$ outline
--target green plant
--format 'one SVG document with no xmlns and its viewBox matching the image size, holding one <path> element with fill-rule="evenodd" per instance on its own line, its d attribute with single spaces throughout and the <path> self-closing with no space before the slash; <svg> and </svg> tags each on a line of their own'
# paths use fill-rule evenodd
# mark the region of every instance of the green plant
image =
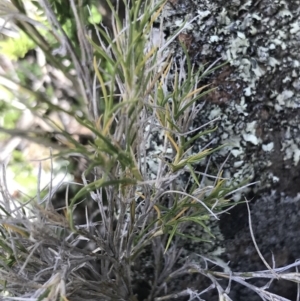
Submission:
<svg viewBox="0 0 300 301">
<path fill-rule="evenodd" d="M 31 83 L 17 81 L 1 73 L 4 84 L 8 82 L 15 97 L 21 100 L 34 117 L 43 118 L 60 144 L 52 142 L 44 131 L 1 128 L 3 132 L 55 148 L 59 151 L 51 156 L 51 160 L 58 157 L 85 159 L 88 164 L 82 175 L 83 187 L 70 201 L 67 193 L 63 215 L 54 210 L 52 202 L 53 191 L 57 190 L 51 179 L 48 194 L 42 198 L 38 178 L 36 199 L 25 204 L 12 200 L 13 207 L 9 202 L 10 198 L 6 190 L 2 190 L 0 250 L 1 291 L 19 299 L 52 300 L 136 300 L 140 297 L 135 285 L 149 276 L 152 283 L 147 293 L 148 300 L 160 300 L 176 298 L 174 287 L 165 293 L 165 286 L 181 275 L 196 272 L 201 273 L 211 279 L 214 274 L 187 260 L 179 268 L 176 262 L 180 255 L 177 245 L 180 241 L 195 240 L 201 243 L 207 241 L 206 236 L 189 235 L 186 230 L 193 222 L 200 229 L 198 233 L 208 233 L 210 243 L 214 244 L 214 235 L 209 226 L 229 205 L 229 196 L 237 187 L 229 186 L 220 169 L 209 186 L 205 184 L 206 173 L 198 174 L 194 166 L 206 166 L 208 156 L 223 146 L 211 149 L 204 145 L 199 152 L 192 152 L 193 144 L 216 129 L 213 122 L 199 128 L 193 128 L 193 120 L 201 111 L 197 104 L 210 91 L 208 86 L 200 86 L 202 79 L 221 66 L 194 70 L 186 50 L 182 61 L 175 61 L 167 47 L 183 31 L 186 22 L 168 41 L 164 40 L 162 30 L 158 31 L 159 43 L 153 40 L 154 23 L 163 10 L 165 2 L 137 0 L 127 9 L 124 26 L 112 3 L 108 1 L 113 17 L 111 33 L 100 25 L 94 25 L 97 39 L 88 36 L 82 16 L 72 0 L 68 9 L 79 35 L 74 39 L 67 34 L 60 23 L 62 16 L 56 17 L 58 7 L 51 8 L 48 1 L 41 1 L 44 10 L 49 19 L 49 35 L 54 35 L 61 47 L 45 41 L 40 31 L 25 18 L 17 18 L 16 23 L 42 50 L 48 66 L 63 74 L 65 86 L 59 86 L 53 72 L 49 72 L 53 94 L 39 85 L 39 89 L 32 89 Z M 50 117 L 49 112 L 55 112 L 69 118 L 87 130 L 93 138 L 88 145 L 82 145 L 62 123 Z M 93 215 L 86 209 L 85 224 L 76 223 L 75 213 L 79 202 L 86 198 L 98 215 Z M 62 105 L 56 100 L 55 91 L 62 89 L 71 94 L 75 90 L 77 105 Z M 18 16 L 23 16 L 25 9 L 20 1 L 12 1 L 18 11 Z M 138 268 L 145 262 L 151 262 L 151 275 L 147 275 L 144 267 Z M 182 294 L 192 294 L 185 287 Z M 5 188 L 5 171 L 1 184 Z"/>
</svg>

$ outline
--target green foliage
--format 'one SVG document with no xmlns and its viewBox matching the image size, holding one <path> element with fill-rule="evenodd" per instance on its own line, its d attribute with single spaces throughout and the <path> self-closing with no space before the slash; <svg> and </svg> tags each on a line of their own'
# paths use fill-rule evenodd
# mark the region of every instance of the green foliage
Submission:
<svg viewBox="0 0 300 301">
<path fill-rule="evenodd" d="M 9 129 L 11 129 L 15 128 L 17 122 L 21 114 L 20 110 L 18 110 L 14 107 L 8 103 L 3 101 L 0 101 L 0 125 L 2 125 Z"/>
<path fill-rule="evenodd" d="M 90 17 L 89 15 L 88 18 L 88 22 L 91 24 L 95 25 L 100 23 L 102 19 L 102 17 L 100 13 L 99 13 L 97 8 L 96 6 L 92 4 L 90 9 L 91 13 Z"/>
<path fill-rule="evenodd" d="M 26 188 L 26 194 L 34 196 L 36 192 L 36 187 L 37 177 L 34 173 L 33 167 L 28 163 L 26 159 L 20 151 L 15 150 L 12 155 L 13 155 L 11 159 L 11 167 L 9 171 L 10 171 L 15 175 L 14 180 L 16 183 L 20 185 L 20 187 Z"/>
<path fill-rule="evenodd" d="M 10 59 L 14 61 L 24 57 L 28 51 L 33 49 L 36 47 L 35 44 L 25 33 L 21 32 L 19 37 L 17 38 L 7 38 L 4 40 L 0 40 L 0 45 L 1 53 L 5 55 Z"/>
<path fill-rule="evenodd" d="M 59 23 L 63 25 L 72 19 L 73 19 L 73 16 L 71 6 L 69 1 L 59 0 L 50 0 L 49 3 L 55 14 Z M 38 8 L 42 10 L 37 0 L 37 2 L 35 2 L 35 4 Z"/>
<path fill-rule="evenodd" d="M 34 279 L 44 271 L 37 290 L 32 283 L 31 291 L 38 300 L 45 298 L 66 300 L 66 294 L 70 299 L 136 300 L 132 286 L 135 280 L 135 264 L 149 247 L 153 247 L 154 263 L 153 287 L 149 299 L 153 300 L 163 292 L 158 281 L 167 284 L 170 280 L 169 275 L 176 270 L 175 261 L 166 266 L 167 274 L 162 266 L 165 256 L 176 259 L 176 244 L 179 239 L 191 239 L 203 242 L 208 240 L 183 231 L 192 223 L 215 240 L 207 223 L 216 218 L 228 203 L 228 196 L 237 187 L 229 186 L 219 170 L 213 185 L 207 187 L 195 170 L 196 165 L 205 163 L 210 154 L 219 150 L 222 146 L 211 149 L 204 148 L 196 154 L 191 151 L 194 142 L 214 131 L 214 125 L 210 124 L 205 128 L 193 129 L 193 121 L 197 113 L 196 104 L 210 91 L 207 86 L 199 86 L 204 77 L 215 69 L 193 69 L 187 51 L 179 64 L 167 52 L 167 46 L 184 28 L 185 24 L 167 41 L 162 40 L 158 46 L 149 43 L 154 23 L 163 9 L 165 2 L 136 0 L 131 7 L 125 7 L 128 20 L 125 28 L 113 5 L 109 2 L 114 20 L 111 32 L 106 32 L 103 27 L 94 25 L 98 33 L 97 38 L 88 36 L 86 29 L 87 22 L 94 24 L 100 20 L 95 8 L 91 5 L 91 17 L 87 19 L 83 9 L 85 2 L 74 11 L 65 1 L 51 0 L 52 9 L 44 13 L 51 16 L 47 33 L 23 21 L 18 25 L 43 52 L 47 65 L 49 80 L 35 89 L 24 73 L 18 74 L 18 80 L 2 75 L 5 88 L 13 86 L 13 94 L 20 99 L 33 115 L 47 123 L 48 132 L 26 129 L 3 128 L 2 131 L 59 150 L 52 157 L 73 158 L 87 162 L 82 175 L 83 186 L 70 201 L 67 192 L 63 216 L 52 209 L 52 180 L 47 195 L 42 199 L 39 184 L 36 199 L 32 204 L 18 204 L 22 219 L 9 207 L 1 206 L 1 242 L 5 246 L 0 253 L 0 263 L 7 259 L 22 270 L 26 268 L 26 278 Z M 101 231 L 93 225 L 93 219 L 85 206 L 86 225 L 77 225 L 75 213 L 78 205 L 85 198 L 95 204 L 100 216 L 96 224 L 102 227 Z M 50 117 L 52 112 L 78 125 L 94 137 L 84 146 L 73 134 L 70 128 Z M 154 133 L 161 133 L 163 138 L 154 155 L 149 152 L 148 139 L 153 139 Z M 75 247 L 83 238 L 98 247 L 91 252 Z M 62 91 L 76 97 L 79 106 L 65 104 Z M 0 274 L 7 282 L 11 264 L 3 264 Z M 149 174 L 147 163 L 158 161 L 155 174 Z M 16 248 L 8 237 L 22 238 Z M 91 267 L 97 261 L 101 261 L 100 273 Z M 98 282 L 97 287 L 90 288 L 87 278 Z M 71 266 L 70 277 L 65 277 L 66 271 L 58 270 Z M 19 153 L 15 153 L 15 162 L 24 160 Z M 19 174 L 27 173 L 29 186 L 31 180 L 26 167 Z M 182 181 L 182 172 L 187 173 L 187 180 Z M 39 78 L 39 72 L 33 67 L 32 72 Z M 80 278 L 80 292 L 78 292 L 76 282 Z M 8 290 L 7 286 L 3 285 L 2 290 Z M 58 143 L 51 140 L 54 135 Z M 26 238 L 26 249 L 22 244 Z M 41 180 L 40 174 L 36 182 Z"/>
</svg>

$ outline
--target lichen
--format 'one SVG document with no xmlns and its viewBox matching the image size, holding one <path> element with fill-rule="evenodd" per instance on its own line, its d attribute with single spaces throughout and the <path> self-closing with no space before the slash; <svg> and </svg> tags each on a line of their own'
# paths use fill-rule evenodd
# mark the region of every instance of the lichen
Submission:
<svg viewBox="0 0 300 301">
<path fill-rule="evenodd" d="M 300 1 L 271 0 L 251 1 L 192 0 L 185 6 L 179 0 L 174 5 L 166 4 L 168 14 L 163 17 L 164 31 L 174 34 L 176 20 L 184 18 L 188 21 L 197 17 L 192 23 L 192 27 L 186 29 L 185 34 L 190 36 L 192 40 L 189 52 L 196 66 L 208 66 L 221 57 L 221 62 L 229 61 L 229 65 L 217 70 L 200 84 L 210 83 L 217 89 L 206 97 L 203 109 L 194 122 L 195 128 L 219 116 L 218 129 L 205 138 L 207 143 L 212 140 L 214 145 L 228 143 L 223 150 L 211 156 L 212 165 L 220 166 L 231 153 L 224 166 L 224 175 L 238 182 L 246 178 L 260 183 L 245 191 L 246 195 L 251 190 L 256 199 L 260 199 L 260 193 L 267 190 L 270 196 L 276 191 L 281 202 L 284 198 L 280 193 L 284 191 L 291 198 L 297 194 L 297 187 L 300 183 L 298 173 L 300 157 L 300 129 L 299 125 L 300 89 L 299 75 L 300 71 L 300 22 Z M 179 60 L 182 55 L 181 46 L 175 41 L 171 45 L 173 55 Z M 234 201 L 243 199 L 243 194 L 233 196 Z M 192 150 L 200 149 L 197 140 Z M 268 202 L 272 202 L 272 197 L 267 197 Z M 180 10 L 176 8 L 180 2 Z"/>
<path fill-rule="evenodd" d="M 252 166 L 259 164 L 266 167 L 266 161 L 275 145 L 272 141 L 271 132 L 278 131 L 278 125 L 289 121 L 288 116 L 299 107 L 299 94 L 300 86 L 298 78 L 299 70 L 297 63 L 300 57 L 296 50 L 299 45 L 299 22 L 295 21 L 299 13 L 299 7 L 286 1 L 260 1 L 258 5 L 253 8 L 252 1 L 237 1 L 223 5 L 218 1 L 200 1 L 194 0 L 189 2 L 184 15 L 188 21 L 198 16 L 198 18 L 192 22 L 193 28 L 186 28 L 186 33 L 193 37 L 192 49 L 191 53 L 197 56 L 196 63 L 200 65 L 221 58 L 225 61 L 228 60 L 231 66 L 227 75 L 222 77 L 222 71 L 216 71 L 213 77 L 218 77 L 215 81 L 217 90 L 224 90 L 223 82 L 228 81 L 233 82 L 242 81 L 243 89 L 238 91 L 231 84 L 231 90 L 225 105 L 221 108 L 219 104 L 211 103 L 212 99 L 208 97 L 204 111 L 196 122 L 195 126 L 213 119 L 217 116 L 221 117 L 219 124 L 219 130 L 208 139 L 217 138 L 215 143 L 226 143 L 234 140 L 239 142 L 239 152 L 233 143 L 231 151 L 239 161 Z M 164 28 L 172 34 L 175 30 L 174 24 L 183 17 L 182 11 L 183 5 L 179 0 L 181 10 L 170 8 L 167 3 L 168 14 L 165 18 Z M 281 155 L 284 160 L 293 160 L 294 164 L 298 165 L 298 149 L 300 144 L 282 142 L 286 149 Z M 260 168 L 260 174 L 261 186 L 257 189 L 262 189 L 268 183 L 267 172 L 261 174 L 262 168 Z M 261 118 L 260 113 L 261 107 L 270 113 L 270 122 Z M 175 54 L 179 57 L 183 52 L 176 50 L 180 47 L 175 41 L 172 46 Z M 230 169 L 234 166 L 234 162 L 230 159 L 225 167 Z M 292 134 L 294 138 L 299 134 L 299 128 L 294 128 Z M 250 129 L 246 128 L 247 124 L 255 122 L 256 126 Z M 220 162 L 220 154 L 216 154 L 213 159 Z"/>
</svg>

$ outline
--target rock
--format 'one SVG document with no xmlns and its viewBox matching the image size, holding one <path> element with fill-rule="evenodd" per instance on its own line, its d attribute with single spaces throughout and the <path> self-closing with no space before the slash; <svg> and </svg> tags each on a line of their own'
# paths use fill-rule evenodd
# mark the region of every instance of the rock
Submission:
<svg viewBox="0 0 300 301">
<path fill-rule="evenodd" d="M 212 155 L 211 175 L 220 167 L 230 152 L 231 156 L 224 165 L 224 175 L 236 182 L 240 182 L 246 178 L 260 182 L 244 191 L 244 197 L 252 198 L 251 206 L 253 229 L 262 252 L 269 261 L 273 252 L 277 267 L 291 263 L 300 256 L 300 250 L 298 238 L 299 220 L 299 197 L 300 123 L 299 111 L 300 105 L 299 73 L 300 61 L 300 1 L 273 1 L 267 0 L 249 1 L 193 0 L 185 1 L 177 1 L 167 2 L 162 20 L 165 32 L 171 35 L 182 25 L 184 20 L 188 22 L 183 32 L 192 61 L 200 68 L 207 68 L 219 59 L 223 62 L 229 61 L 228 65 L 216 70 L 199 84 L 211 83 L 215 90 L 205 98 L 206 104 L 194 123 L 194 127 L 200 126 L 219 116 L 218 130 L 207 137 L 206 142 L 213 141 L 213 146 L 229 142 L 228 147 Z M 265 268 L 257 255 L 250 237 L 247 213 L 241 204 L 232 213 L 229 219 L 225 214 L 220 224 L 224 237 L 225 252 L 224 258 L 230 260 L 231 271 L 250 271 Z M 274 292 L 292 299 L 294 298 L 289 282 L 274 285 Z M 234 286 L 231 293 L 235 300 L 250 300 L 248 295 L 241 288 Z M 170 47 L 176 59 L 181 57 L 183 53 L 178 42 L 174 41 Z M 241 193 L 232 197 L 235 201 L 244 199 Z M 193 146 L 195 151 L 204 144 L 203 140 Z M 253 301 L 261 298 L 253 297 Z"/>
</svg>

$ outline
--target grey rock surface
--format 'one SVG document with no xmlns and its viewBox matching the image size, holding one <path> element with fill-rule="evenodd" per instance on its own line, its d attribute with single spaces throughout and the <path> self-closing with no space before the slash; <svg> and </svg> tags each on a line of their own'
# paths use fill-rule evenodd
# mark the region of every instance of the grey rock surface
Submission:
<svg viewBox="0 0 300 301">
<path fill-rule="evenodd" d="M 228 60 L 229 64 L 217 70 L 200 84 L 210 83 L 217 89 L 205 98 L 206 103 L 203 110 L 195 122 L 194 128 L 219 117 L 218 130 L 210 135 L 206 140 L 194 145 L 194 150 L 198 151 L 204 143 L 213 142 L 212 146 L 228 143 L 230 145 L 212 156 L 211 174 L 220 167 L 230 152 L 230 156 L 224 166 L 225 176 L 238 182 L 246 177 L 251 181 L 260 182 L 243 193 L 232 196 L 234 201 L 243 200 L 244 196 L 251 200 L 253 230 L 259 246 L 269 262 L 273 253 L 277 267 L 296 261 L 300 257 L 299 230 L 299 199 L 298 195 L 300 180 L 299 170 L 300 150 L 300 83 L 299 79 L 300 67 L 300 1 L 275 0 L 241 1 L 197 0 L 177 0 L 168 2 L 165 8 L 163 23 L 166 34 L 172 35 L 187 19 L 186 27 L 179 37 L 188 50 L 194 63 L 199 66 L 210 65 L 220 58 L 221 63 Z M 244 206 L 240 205 L 228 216 L 224 217 L 220 224 L 224 237 L 225 259 L 230 260 L 230 266 L 233 271 L 245 271 L 265 269 L 253 245 L 249 232 L 248 216 Z M 232 287 L 232 300 L 261 300 L 259 298 L 239 287 Z M 287 283 L 272 285 L 275 292 L 293 300 L 295 291 Z M 183 56 L 181 47 L 177 41 L 171 45 L 175 57 Z"/>
<path fill-rule="evenodd" d="M 254 233 L 255 240 L 260 251 L 270 266 L 275 268 L 282 267 L 295 262 L 299 257 L 299 252 L 300 240 L 299 236 L 300 218 L 300 208 L 299 195 L 293 198 L 289 197 L 282 193 L 279 195 L 274 192 L 270 194 L 262 194 L 258 200 L 252 205 L 251 209 L 252 213 L 251 220 L 252 229 Z M 238 271 L 242 272 L 267 270 L 267 268 L 259 257 L 252 240 L 249 228 L 248 212 L 245 204 L 240 207 L 235 209 L 230 216 L 224 218 L 221 223 L 222 231 L 224 235 L 225 251 L 222 258 L 230 264 L 231 271 Z M 275 281 L 271 286 L 271 291 L 292 300 L 296 300 L 296 285 L 286 281 Z M 250 292 L 250 290 L 242 287 L 233 286 L 232 292 L 233 300 L 262 300 L 255 294 Z M 267 283 L 267 280 L 258 280 L 249 282 L 261 287 Z M 249 299 L 246 297 L 254 295 Z"/>
</svg>

